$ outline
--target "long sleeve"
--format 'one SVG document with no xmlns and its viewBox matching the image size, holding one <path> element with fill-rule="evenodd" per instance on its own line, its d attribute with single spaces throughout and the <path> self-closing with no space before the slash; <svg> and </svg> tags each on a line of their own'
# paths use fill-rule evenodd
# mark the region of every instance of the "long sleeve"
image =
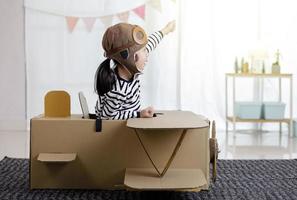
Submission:
<svg viewBox="0 0 297 200">
<path fill-rule="evenodd" d="M 138 101 L 132 102 L 134 103 L 123 105 L 125 104 L 122 99 L 123 99 L 121 95 L 111 92 L 110 93 L 105 95 L 102 102 L 104 106 L 101 107 L 101 115 L 103 119 L 123 120 L 131 118 L 136 118 L 138 115 L 138 111 L 140 107 L 140 105 Z"/>
<path fill-rule="evenodd" d="M 146 46 L 146 49 L 148 53 L 149 53 L 156 48 L 159 43 L 160 43 L 163 38 L 163 35 L 161 31 L 158 31 L 152 34 L 148 37 L 148 42 Z"/>
</svg>

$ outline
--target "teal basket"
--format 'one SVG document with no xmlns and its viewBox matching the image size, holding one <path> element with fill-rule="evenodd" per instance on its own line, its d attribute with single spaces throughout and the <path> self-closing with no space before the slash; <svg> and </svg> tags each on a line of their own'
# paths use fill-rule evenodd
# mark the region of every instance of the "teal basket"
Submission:
<svg viewBox="0 0 297 200">
<path fill-rule="evenodd" d="M 266 119 L 284 119 L 285 111 L 286 104 L 282 102 L 264 102 L 263 105 L 263 118 Z"/>
<path fill-rule="evenodd" d="M 242 119 L 261 119 L 261 111 L 262 103 L 260 102 L 235 102 L 235 116 Z"/>
</svg>

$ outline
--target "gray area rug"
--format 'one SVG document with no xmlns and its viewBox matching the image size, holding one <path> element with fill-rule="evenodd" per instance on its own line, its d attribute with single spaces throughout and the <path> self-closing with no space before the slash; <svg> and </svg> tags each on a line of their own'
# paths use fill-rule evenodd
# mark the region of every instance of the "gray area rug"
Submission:
<svg viewBox="0 0 297 200">
<path fill-rule="evenodd" d="M 190 200 L 197 199 L 250 199 L 254 200 L 263 199 L 275 199 L 288 200 L 297 199 L 297 160 L 219 160 L 218 165 L 218 174 L 217 181 L 211 184 L 209 191 L 195 192 L 133 192 L 121 190 L 117 191 L 95 190 L 29 190 L 29 159 L 18 159 L 5 157 L 0 163 L 0 200 L 20 200 L 26 199 L 43 200 L 82 200 L 101 200 L 106 199 L 111 200 L 158 199 L 186 199 Z"/>
</svg>

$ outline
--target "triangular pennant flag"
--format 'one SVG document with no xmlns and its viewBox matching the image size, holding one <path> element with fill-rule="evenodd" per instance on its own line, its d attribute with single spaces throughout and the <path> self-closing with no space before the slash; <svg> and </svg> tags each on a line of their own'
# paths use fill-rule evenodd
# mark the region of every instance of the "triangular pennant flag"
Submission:
<svg viewBox="0 0 297 200">
<path fill-rule="evenodd" d="M 110 15 L 106 16 L 100 17 L 101 22 L 106 26 L 104 27 L 109 27 L 111 25 L 112 21 L 113 15 Z"/>
<path fill-rule="evenodd" d="M 160 0 L 150 0 L 148 3 L 153 7 L 159 11 L 160 12 L 162 12 L 162 9 Z"/>
<path fill-rule="evenodd" d="M 91 32 L 91 31 L 96 20 L 96 18 L 92 17 L 85 17 L 87 18 L 82 18 L 85 24 L 88 31 Z"/>
<path fill-rule="evenodd" d="M 120 20 L 124 22 L 128 22 L 129 15 L 129 11 L 128 11 L 121 13 L 117 14 L 117 16 Z"/>
<path fill-rule="evenodd" d="M 132 10 L 137 14 L 137 15 L 143 19 L 145 18 L 145 4 L 143 5 L 138 7 Z"/>
<path fill-rule="evenodd" d="M 71 33 L 74 29 L 77 23 L 79 18 L 78 17 L 74 17 L 66 16 L 66 20 L 67 22 L 68 28 L 70 32 Z"/>
</svg>

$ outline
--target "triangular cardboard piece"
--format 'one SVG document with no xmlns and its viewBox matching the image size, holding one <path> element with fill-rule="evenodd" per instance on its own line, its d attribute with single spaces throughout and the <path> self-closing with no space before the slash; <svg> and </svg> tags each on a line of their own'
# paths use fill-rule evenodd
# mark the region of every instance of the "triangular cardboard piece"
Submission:
<svg viewBox="0 0 297 200">
<path fill-rule="evenodd" d="M 172 162 L 180 147 L 188 129 L 197 128 L 204 128 L 209 126 L 209 121 L 203 117 L 193 114 L 195 113 L 185 111 L 181 112 L 175 111 L 159 111 L 157 117 L 149 118 L 135 118 L 127 120 L 127 126 L 134 129 L 139 141 L 141 144 L 148 158 L 159 176 L 164 176 L 166 172 L 169 168 Z M 164 152 L 162 146 L 157 148 L 153 146 L 157 144 L 154 142 L 147 142 L 151 145 L 145 145 L 145 140 L 149 140 L 153 138 L 151 134 L 146 137 L 145 133 L 146 134 L 150 134 L 150 131 L 157 130 L 155 129 L 160 129 L 159 134 L 154 137 L 162 137 L 165 130 L 169 131 L 171 134 L 175 133 L 179 133 L 179 137 L 173 142 L 172 140 L 170 144 L 176 144 L 173 148 L 172 152 L 169 157 L 163 156 L 157 156 L 165 160 L 166 160 L 164 167 L 162 171 L 158 168 L 160 161 L 155 162 L 152 151 L 158 150 L 158 153 Z M 164 142 L 168 141 L 167 137 L 165 141 L 164 138 L 159 138 L 159 141 L 164 141 Z M 166 147 L 166 149 L 171 149 L 170 147 Z"/>
<path fill-rule="evenodd" d="M 169 157 L 164 156 L 160 156 L 165 160 L 161 161 L 161 162 L 165 164 L 163 168 L 163 170 L 159 170 L 158 164 L 159 166 L 160 161 L 155 162 L 153 157 L 152 150 L 157 150 L 158 154 L 163 153 L 164 155 L 164 151 L 162 151 L 163 147 L 164 146 L 157 148 L 156 147 L 151 145 L 156 143 L 148 142 L 151 144 L 150 146 L 145 144 L 144 138 L 141 137 L 146 135 L 144 134 L 153 134 L 151 133 L 145 133 L 141 134 L 135 129 L 136 134 L 145 152 L 156 171 L 159 176 L 162 177 L 165 175 L 175 157 L 178 152 L 181 145 L 185 136 L 186 136 L 187 129 L 182 130 L 182 131 L 178 137 L 176 142 L 169 141 L 171 142 L 168 144 L 175 144 L 171 153 L 171 151 L 165 152 L 165 153 L 169 153 Z M 166 135 L 163 133 L 164 138 L 160 138 L 157 140 L 165 142 L 161 145 L 166 145 L 165 143 L 167 139 L 169 138 L 165 136 L 172 136 L 173 132 Z M 145 138 L 148 139 L 152 138 L 152 136 Z M 169 147 L 171 150 L 172 148 Z M 161 131 L 160 134 L 162 134 Z"/>
</svg>

